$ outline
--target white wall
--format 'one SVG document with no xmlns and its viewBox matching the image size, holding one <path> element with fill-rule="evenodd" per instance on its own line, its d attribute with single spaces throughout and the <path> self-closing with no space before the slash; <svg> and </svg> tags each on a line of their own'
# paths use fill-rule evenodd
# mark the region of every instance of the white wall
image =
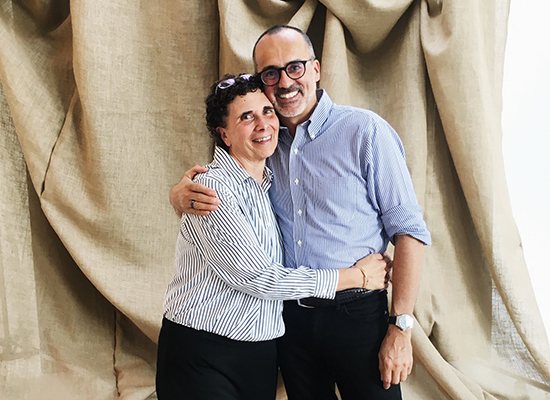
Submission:
<svg viewBox="0 0 550 400">
<path fill-rule="evenodd" d="M 535 0 L 527 1 L 512 0 L 510 14 L 504 72 L 504 104 L 502 120 L 503 126 L 503 147 L 507 178 L 514 216 L 520 232 L 528 268 L 547 333 L 550 337 L 550 22 L 547 18 L 550 14 L 550 2 L 546 0 Z"/>
</svg>

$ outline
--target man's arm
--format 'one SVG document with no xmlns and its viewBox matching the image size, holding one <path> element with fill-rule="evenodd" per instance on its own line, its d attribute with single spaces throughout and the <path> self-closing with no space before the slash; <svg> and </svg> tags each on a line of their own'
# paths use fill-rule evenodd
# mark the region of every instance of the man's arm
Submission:
<svg viewBox="0 0 550 400">
<path fill-rule="evenodd" d="M 195 183 L 192 180 L 196 174 L 208 171 L 208 168 L 196 165 L 186 172 L 179 183 L 172 187 L 170 194 L 170 201 L 177 215 L 181 218 L 183 213 L 206 216 L 217 209 L 220 202 L 215 191 L 201 184 Z M 193 207 L 190 206 L 193 200 Z"/>
<path fill-rule="evenodd" d="M 392 304 L 390 315 L 413 314 L 414 307 L 419 287 L 422 258 L 424 243 L 408 235 L 395 236 L 394 265 L 392 283 Z M 412 334 L 411 330 L 402 331 L 399 327 L 390 324 L 379 353 L 379 366 L 383 383 L 385 389 L 389 388 L 391 384 L 397 384 L 405 380 L 411 372 L 413 363 L 413 358 L 411 338 Z"/>
</svg>

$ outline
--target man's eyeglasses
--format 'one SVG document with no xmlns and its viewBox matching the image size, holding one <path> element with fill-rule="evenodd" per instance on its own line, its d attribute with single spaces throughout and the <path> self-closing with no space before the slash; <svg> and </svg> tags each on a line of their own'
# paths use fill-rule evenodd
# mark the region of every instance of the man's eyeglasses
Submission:
<svg viewBox="0 0 550 400">
<path fill-rule="evenodd" d="M 284 70 L 288 77 L 294 80 L 296 80 L 304 76 L 306 69 L 306 63 L 314 59 L 307 60 L 297 60 L 291 61 L 283 67 L 279 68 L 270 67 L 260 72 L 260 77 L 265 86 L 272 86 L 277 84 L 280 80 L 281 74 Z"/>
<path fill-rule="evenodd" d="M 239 79 L 243 80 L 248 81 L 252 78 L 253 75 L 249 74 L 243 74 L 235 77 L 236 78 L 231 78 L 223 80 L 218 83 L 216 87 L 215 93 L 217 96 L 218 90 L 219 89 L 226 89 L 234 85 L 237 81 Z"/>
</svg>

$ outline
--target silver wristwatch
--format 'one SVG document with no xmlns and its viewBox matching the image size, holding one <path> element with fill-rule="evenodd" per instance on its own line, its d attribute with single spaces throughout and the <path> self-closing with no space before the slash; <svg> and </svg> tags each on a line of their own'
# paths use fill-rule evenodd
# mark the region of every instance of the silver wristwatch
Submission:
<svg viewBox="0 0 550 400">
<path fill-rule="evenodd" d="M 403 315 L 394 316 L 390 316 L 388 320 L 389 324 L 393 324 L 400 328 L 401 330 L 405 331 L 413 328 L 414 324 L 414 318 L 411 316 L 407 314 L 401 314 Z"/>
</svg>

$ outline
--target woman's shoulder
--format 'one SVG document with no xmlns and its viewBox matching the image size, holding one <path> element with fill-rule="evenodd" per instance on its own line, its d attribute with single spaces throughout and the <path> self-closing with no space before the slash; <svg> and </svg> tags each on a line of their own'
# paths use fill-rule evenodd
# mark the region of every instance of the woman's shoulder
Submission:
<svg viewBox="0 0 550 400">
<path fill-rule="evenodd" d="M 209 187 L 214 188 L 212 185 L 218 186 L 219 185 L 225 185 L 229 177 L 227 171 L 225 171 L 221 168 L 212 164 L 204 165 L 209 170 L 206 172 L 197 174 L 193 179 L 194 183 L 199 183 Z"/>
<path fill-rule="evenodd" d="M 230 173 L 230 172 L 218 166 L 210 164 L 205 166 L 208 168 L 207 172 L 195 175 L 193 181 L 215 190 L 220 198 L 228 196 L 234 196 L 236 185 L 236 180 Z"/>
</svg>

